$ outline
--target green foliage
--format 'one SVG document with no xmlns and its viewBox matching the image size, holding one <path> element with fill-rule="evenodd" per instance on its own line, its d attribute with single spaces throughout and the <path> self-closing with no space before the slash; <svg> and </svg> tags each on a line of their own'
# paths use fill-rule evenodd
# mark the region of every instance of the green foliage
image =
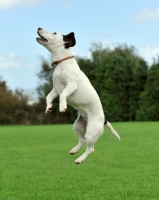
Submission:
<svg viewBox="0 0 159 200">
<path fill-rule="evenodd" d="M 137 120 L 142 121 L 154 121 L 159 120 L 159 114 L 158 116 L 159 110 L 159 60 L 158 60 L 156 61 L 155 61 L 148 71 L 148 76 L 147 81 L 145 86 L 145 90 L 141 93 L 140 100 L 140 107 L 137 114 Z"/>
<path fill-rule="evenodd" d="M 0 80 L 0 97 L 1 95 L 0 102 L 0 124 L 10 124 L 15 122 L 15 113 L 18 107 L 19 109 L 24 102 L 25 98 L 21 91 L 16 90 L 16 92 L 14 93 L 10 90 L 8 88 L 6 84 L 6 82 L 1 79 Z"/>
<path fill-rule="evenodd" d="M 120 142 L 110 134 L 105 127 L 105 134 L 99 138 L 95 146 L 95 151 L 80 165 L 75 165 L 74 160 L 85 151 L 85 146 L 75 155 L 69 155 L 69 150 L 77 143 L 77 139 L 72 132 L 72 125 L 22 126 L 0 126 L 0 145 L 1 149 L 0 154 L 1 159 L 0 170 L 0 200 L 82 200 L 80 199 L 94 200 L 158 200 L 159 193 L 158 168 L 156 165 L 159 159 L 154 152 L 159 152 L 159 145 L 158 122 L 134 122 L 132 123 L 114 123 L 113 125 L 122 138 Z"/>
<path fill-rule="evenodd" d="M 1 79 L 0 80 L 0 97 L 1 95 L 0 102 L 0 123 L 1 125 L 6 124 L 30 124 L 35 122 L 32 120 L 34 105 L 30 106 L 29 104 L 28 106 L 29 97 L 23 91 L 18 89 L 13 92 L 7 86 L 6 82 Z"/>
</svg>

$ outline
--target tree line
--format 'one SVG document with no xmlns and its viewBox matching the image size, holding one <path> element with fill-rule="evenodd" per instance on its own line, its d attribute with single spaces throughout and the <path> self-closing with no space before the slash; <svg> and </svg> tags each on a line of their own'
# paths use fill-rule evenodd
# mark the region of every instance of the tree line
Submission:
<svg viewBox="0 0 159 200">
<path fill-rule="evenodd" d="M 142 57 L 138 55 L 134 47 L 129 47 L 126 45 L 118 45 L 113 50 L 108 48 L 103 47 L 100 43 L 91 46 L 90 50 L 91 54 L 91 58 L 80 57 L 76 57 L 78 63 L 82 71 L 87 75 L 95 89 L 96 89 L 102 103 L 106 118 L 110 121 L 155 121 L 159 120 L 159 57 L 153 60 L 153 63 L 150 67 Z M 45 97 L 52 90 L 52 74 L 54 69 L 51 65 L 51 58 L 50 61 L 43 59 L 41 61 L 41 67 L 38 74 L 41 85 L 37 86 L 38 98 L 38 102 L 31 105 L 28 104 L 29 97 L 21 90 L 14 91 L 9 90 L 4 80 L 0 79 L 0 124 L 41 124 L 64 123 L 72 123 L 77 116 L 77 111 L 70 107 L 68 107 L 66 113 L 59 113 L 59 100 L 55 98 L 52 113 L 48 114 L 44 113 L 46 105 Z"/>
</svg>

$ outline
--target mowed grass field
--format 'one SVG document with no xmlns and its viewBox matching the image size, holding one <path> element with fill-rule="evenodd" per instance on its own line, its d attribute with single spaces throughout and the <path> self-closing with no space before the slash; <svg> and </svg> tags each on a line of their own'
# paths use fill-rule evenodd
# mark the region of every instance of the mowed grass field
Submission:
<svg viewBox="0 0 159 200">
<path fill-rule="evenodd" d="M 72 125 L 56 125 L 34 126 L 0 126 L 0 200 L 89 200 L 159 200 L 159 122 L 151 122 L 135 123 L 112 123 L 114 127 L 121 136 L 120 142 L 113 136 L 109 132 L 106 127 L 104 133 L 97 142 L 95 146 L 95 152 L 88 157 L 81 165 L 75 165 L 74 160 L 84 152 L 85 146 L 75 155 L 69 155 L 69 150 L 78 142 L 72 131 Z"/>
</svg>

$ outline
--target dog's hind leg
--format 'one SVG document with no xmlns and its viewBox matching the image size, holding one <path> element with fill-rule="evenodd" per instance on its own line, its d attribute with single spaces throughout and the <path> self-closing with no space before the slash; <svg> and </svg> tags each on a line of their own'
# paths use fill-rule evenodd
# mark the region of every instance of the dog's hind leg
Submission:
<svg viewBox="0 0 159 200">
<path fill-rule="evenodd" d="M 89 123 L 88 124 L 90 125 L 87 125 L 87 130 L 85 135 L 85 139 L 87 147 L 85 152 L 78 158 L 75 161 L 76 164 L 79 164 L 85 160 L 88 156 L 90 154 L 94 151 L 94 145 L 95 143 L 98 139 L 103 133 L 104 127 L 103 123 L 101 123 L 97 120 L 96 120 Z"/>
<path fill-rule="evenodd" d="M 83 117 L 79 115 L 73 126 L 73 130 L 78 139 L 79 142 L 78 143 L 69 153 L 72 155 L 77 153 L 77 152 L 82 146 L 85 142 L 85 138 L 84 137 L 86 130 L 86 122 L 83 118 Z"/>
</svg>

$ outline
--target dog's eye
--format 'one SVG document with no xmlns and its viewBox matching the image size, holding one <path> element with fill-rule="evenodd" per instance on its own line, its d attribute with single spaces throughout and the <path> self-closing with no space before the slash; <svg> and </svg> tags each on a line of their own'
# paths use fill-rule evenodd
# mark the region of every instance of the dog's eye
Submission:
<svg viewBox="0 0 159 200">
<path fill-rule="evenodd" d="M 53 34 L 57 34 L 55 31 Z"/>
</svg>

